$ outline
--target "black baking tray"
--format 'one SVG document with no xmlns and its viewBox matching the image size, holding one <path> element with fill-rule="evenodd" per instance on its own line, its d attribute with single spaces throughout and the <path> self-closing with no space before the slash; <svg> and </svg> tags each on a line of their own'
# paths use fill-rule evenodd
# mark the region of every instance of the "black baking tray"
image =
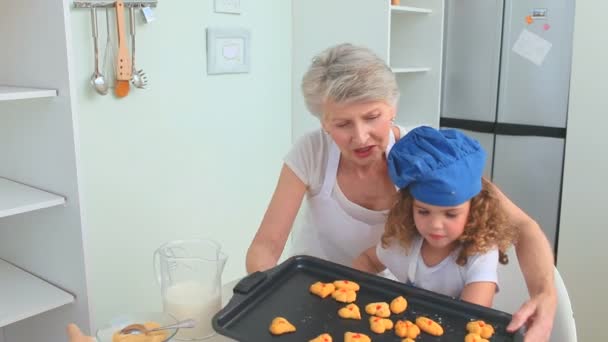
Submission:
<svg viewBox="0 0 608 342">
<path fill-rule="evenodd" d="M 240 281 L 234 288 L 234 295 L 227 305 L 213 317 L 213 328 L 220 334 L 242 342 L 282 341 L 280 342 L 306 342 L 322 333 L 329 333 L 335 341 L 343 341 L 344 332 L 349 331 L 367 334 L 375 342 L 402 341 L 390 330 L 383 334 L 377 334 L 371 331 L 369 325 L 369 316 L 364 309 L 366 304 L 374 302 L 389 302 L 400 294 L 408 300 L 407 310 L 402 314 L 390 316 L 394 323 L 398 319 L 408 319 L 415 322 L 416 317 L 423 315 L 433 319 L 440 323 L 444 329 L 444 336 L 436 337 L 422 332 L 415 341 L 463 341 L 466 334 L 466 324 L 472 320 L 480 319 L 494 326 L 496 332 L 490 342 L 523 341 L 523 331 L 508 333 L 505 329 L 511 319 L 510 314 L 438 294 L 310 256 L 294 256 L 275 267 L 264 272 L 255 272 Z M 337 310 L 347 304 L 337 302 L 330 296 L 324 299 L 309 293 L 309 286 L 317 281 L 330 282 L 341 279 L 356 281 L 361 287 L 357 294 L 356 304 L 361 308 L 362 320 L 346 320 L 337 315 Z M 279 336 L 272 336 L 268 330 L 271 320 L 278 316 L 282 316 L 296 326 L 296 332 Z"/>
</svg>

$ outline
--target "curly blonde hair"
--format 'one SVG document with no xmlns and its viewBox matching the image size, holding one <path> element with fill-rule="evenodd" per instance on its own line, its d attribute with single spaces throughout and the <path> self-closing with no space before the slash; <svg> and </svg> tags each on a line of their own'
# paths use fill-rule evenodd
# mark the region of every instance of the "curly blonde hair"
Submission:
<svg viewBox="0 0 608 342">
<path fill-rule="evenodd" d="M 508 264 L 507 250 L 517 238 L 517 229 L 507 223 L 506 216 L 501 209 L 498 199 L 492 192 L 489 181 L 482 179 L 482 191 L 471 199 L 470 210 L 463 234 L 458 239 L 461 249 L 456 261 L 459 265 L 464 266 L 469 256 L 480 253 L 484 253 L 493 248 L 499 248 L 499 263 Z M 381 239 L 383 247 L 387 247 L 394 239 L 409 252 L 411 244 L 415 237 L 419 235 L 414 222 L 413 207 L 414 199 L 406 187 L 399 191 L 397 200 L 389 212 L 384 232 Z"/>
</svg>

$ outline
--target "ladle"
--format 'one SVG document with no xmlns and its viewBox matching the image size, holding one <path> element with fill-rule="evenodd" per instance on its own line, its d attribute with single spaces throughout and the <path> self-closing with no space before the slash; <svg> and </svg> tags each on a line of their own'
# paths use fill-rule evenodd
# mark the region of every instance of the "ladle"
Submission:
<svg viewBox="0 0 608 342">
<path fill-rule="evenodd" d="M 91 77 L 91 83 L 93 87 L 96 92 L 102 95 L 106 95 L 108 92 L 108 85 L 103 75 L 99 69 L 99 57 L 98 36 L 97 11 L 94 6 L 91 10 L 92 25 L 94 46 L 95 62 L 95 70 Z"/>
</svg>

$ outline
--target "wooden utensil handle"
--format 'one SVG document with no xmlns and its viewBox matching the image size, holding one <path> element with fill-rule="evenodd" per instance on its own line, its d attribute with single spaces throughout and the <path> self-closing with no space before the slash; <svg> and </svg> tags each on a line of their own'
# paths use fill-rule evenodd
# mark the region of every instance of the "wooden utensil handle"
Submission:
<svg viewBox="0 0 608 342">
<path fill-rule="evenodd" d="M 118 48 L 116 68 L 116 78 L 119 80 L 130 80 L 132 71 L 131 68 L 131 63 L 127 45 L 126 42 L 125 25 L 124 4 L 124 0 L 117 0 L 115 5 L 116 7 L 117 32 L 118 34 Z"/>
</svg>

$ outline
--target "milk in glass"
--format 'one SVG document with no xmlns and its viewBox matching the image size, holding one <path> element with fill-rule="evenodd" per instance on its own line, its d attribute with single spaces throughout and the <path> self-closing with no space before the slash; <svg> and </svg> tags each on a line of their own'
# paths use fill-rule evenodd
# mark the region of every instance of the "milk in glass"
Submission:
<svg viewBox="0 0 608 342">
<path fill-rule="evenodd" d="M 173 284 L 167 288 L 163 299 L 164 311 L 174 315 L 178 320 L 189 319 L 193 319 L 197 322 L 195 328 L 185 329 L 180 329 L 175 338 L 182 340 L 194 340 L 204 338 L 214 334 L 211 322 L 213 315 L 219 311 L 221 307 L 221 298 L 220 291 L 216 288 L 210 288 L 194 281 L 187 281 Z"/>
</svg>

